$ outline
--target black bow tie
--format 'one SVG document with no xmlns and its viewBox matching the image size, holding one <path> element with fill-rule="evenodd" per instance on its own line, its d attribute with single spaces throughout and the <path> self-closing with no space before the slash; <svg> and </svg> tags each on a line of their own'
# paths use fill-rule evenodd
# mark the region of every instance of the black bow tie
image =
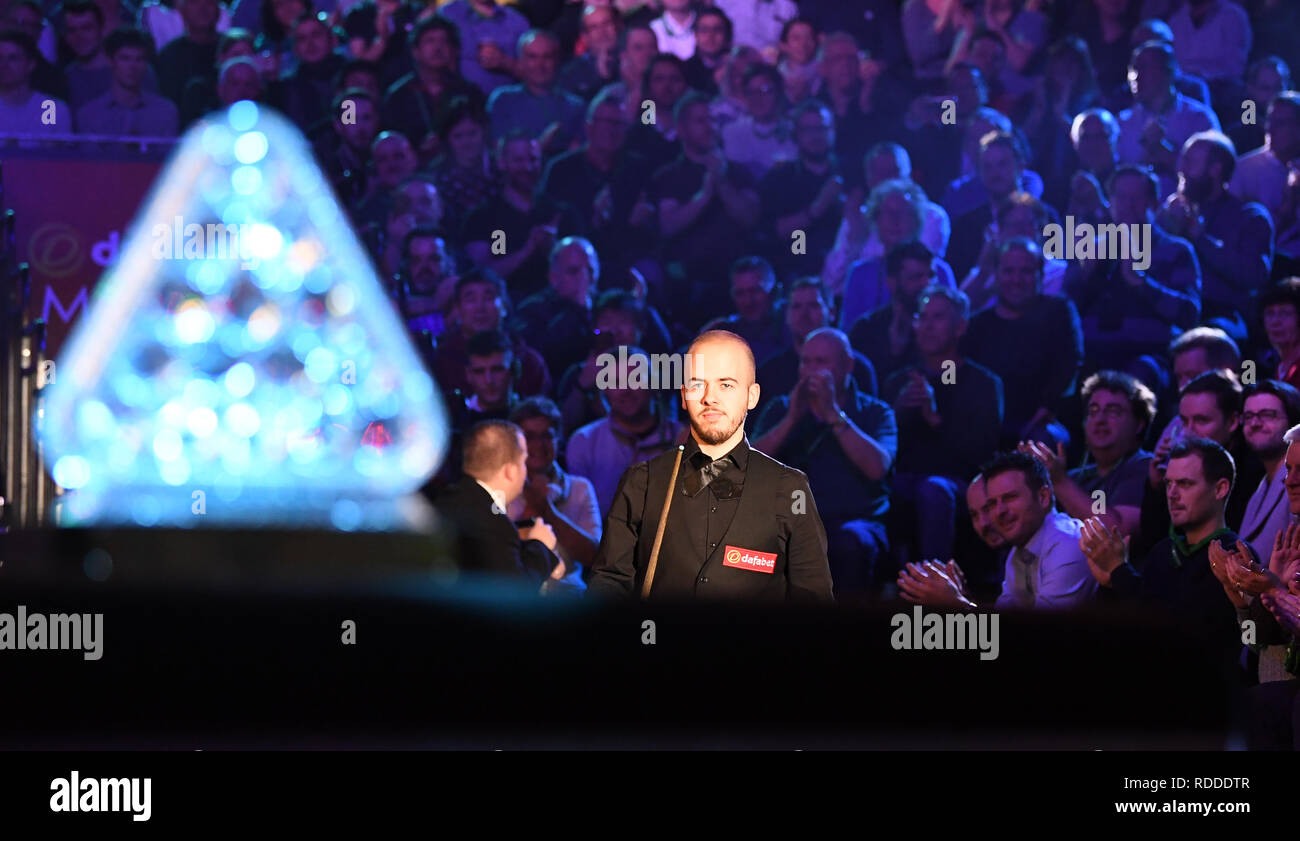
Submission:
<svg viewBox="0 0 1300 841">
<path fill-rule="evenodd" d="M 732 464 L 732 460 L 729 455 L 708 462 L 685 477 L 685 492 L 690 496 L 694 496 L 721 476 L 728 466 Z M 723 481 L 715 489 L 715 494 L 721 496 L 731 493 L 733 488 L 732 483 Z M 708 458 L 701 453 L 699 458 Z M 692 463 L 698 463 L 694 457 Z M 723 488 L 724 483 L 727 487 Z"/>
</svg>

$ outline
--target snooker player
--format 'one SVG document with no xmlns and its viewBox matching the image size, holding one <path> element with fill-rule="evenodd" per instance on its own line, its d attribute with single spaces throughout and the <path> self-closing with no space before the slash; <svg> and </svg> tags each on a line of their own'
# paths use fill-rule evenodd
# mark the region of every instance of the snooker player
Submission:
<svg viewBox="0 0 1300 841">
<path fill-rule="evenodd" d="M 756 406 L 760 394 L 753 353 L 745 341 L 733 333 L 716 329 L 700 335 L 689 348 L 681 398 L 690 420 L 691 434 L 684 446 L 648 597 L 660 599 L 718 598 L 773 601 L 788 600 L 829 601 L 833 598 L 826 535 L 805 474 L 750 448 L 744 432 L 745 415 Z M 589 594 L 628 597 L 641 592 L 679 450 L 675 448 L 631 467 L 623 474 L 608 514 L 589 582 Z"/>
</svg>

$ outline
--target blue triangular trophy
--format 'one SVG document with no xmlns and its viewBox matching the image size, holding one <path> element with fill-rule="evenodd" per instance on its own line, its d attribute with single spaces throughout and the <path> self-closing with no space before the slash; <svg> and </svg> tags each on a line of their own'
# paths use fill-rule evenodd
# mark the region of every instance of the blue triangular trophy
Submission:
<svg viewBox="0 0 1300 841">
<path fill-rule="evenodd" d="M 415 492 L 438 467 L 448 442 L 444 407 L 399 318 L 300 132 L 276 113 L 244 100 L 196 125 L 184 136 L 60 356 L 44 402 L 41 438 L 55 481 L 65 489 L 59 525 L 332 527 L 345 530 L 426 527 Z"/>
</svg>

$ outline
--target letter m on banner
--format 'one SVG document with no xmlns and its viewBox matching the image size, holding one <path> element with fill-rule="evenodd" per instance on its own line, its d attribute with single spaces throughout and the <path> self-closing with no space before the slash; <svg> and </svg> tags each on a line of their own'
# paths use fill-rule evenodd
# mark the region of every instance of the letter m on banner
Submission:
<svg viewBox="0 0 1300 841">
<path fill-rule="evenodd" d="M 50 320 L 50 313 L 51 307 L 55 310 L 64 324 L 70 323 L 78 308 L 84 308 L 87 301 L 87 290 L 85 286 L 80 287 L 76 295 L 66 309 L 62 304 L 53 286 L 49 284 L 46 288 L 42 309 L 42 319 L 48 324 Z"/>
</svg>

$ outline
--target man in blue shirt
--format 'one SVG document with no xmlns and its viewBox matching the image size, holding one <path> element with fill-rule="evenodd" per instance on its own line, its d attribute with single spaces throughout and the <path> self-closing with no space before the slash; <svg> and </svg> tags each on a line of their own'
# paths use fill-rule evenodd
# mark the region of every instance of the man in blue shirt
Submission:
<svg viewBox="0 0 1300 841">
<path fill-rule="evenodd" d="M 851 375 L 854 361 L 846 335 L 835 328 L 822 328 L 807 336 L 801 352 L 800 379 L 789 395 L 773 398 L 755 425 L 755 448 L 807 473 L 829 539 L 827 551 L 837 598 L 861 594 L 893 573 L 880 568 L 888 549 L 884 518 L 889 509 L 888 478 L 898 451 L 898 434 L 894 412 L 888 405 L 859 391 Z"/>
<path fill-rule="evenodd" d="M 544 154 L 566 150 L 580 142 L 583 136 L 585 106 L 580 98 L 557 87 L 556 82 L 559 60 L 559 40 L 546 30 L 531 30 L 520 37 L 518 50 L 520 57 L 517 64 L 522 83 L 498 87 L 487 101 L 491 135 L 493 141 L 515 130 L 521 130 L 529 135 L 540 139 Z"/>
<path fill-rule="evenodd" d="M 459 30 L 463 47 L 461 51 L 461 74 L 488 94 L 500 86 L 512 83 L 516 74 L 517 41 L 529 28 L 527 19 L 515 9 L 498 5 L 496 0 L 453 0 L 439 9 L 438 14 L 456 24 Z"/>
</svg>

